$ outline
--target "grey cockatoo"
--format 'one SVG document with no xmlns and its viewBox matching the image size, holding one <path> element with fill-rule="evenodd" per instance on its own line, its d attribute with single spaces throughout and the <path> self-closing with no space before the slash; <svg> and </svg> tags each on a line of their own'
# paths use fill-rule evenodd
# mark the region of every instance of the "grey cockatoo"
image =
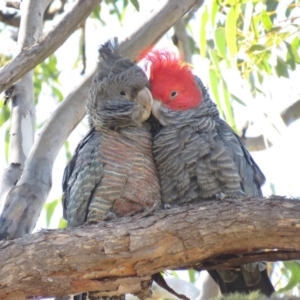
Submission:
<svg viewBox="0 0 300 300">
<path fill-rule="evenodd" d="M 88 222 L 95 222 L 123 216 L 129 213 L 140 212 L 149 207 L 161 208 L 161 194 L 159 180 L 152 153 L 152 137 L 148 126 L 145 122 L 151 114 L 152 97 L 148 88 L 149 84 L 147 77 L 141 68 L 137 66 L 128 59 L 120 57 L 118 41 L 105 43 L 99 50 L 99 60 L 96 73 L 91 87 L 87 104 L 87 111 L 90 127 L 90 131 L 77 147 L 73 156 L 65 170 L 63 181 L 63 211 L 69 227 L 78 226 Z M 112 299 L 116 300 L 125 299 L 125 295 L 113 297 L 97 297 L 96 292 L 88 294 L 89 299 Z M 77 296 L 77 299 L 88 296 Z"/>
<path fill-rule="evenodd" d="M 162 192 L 162 201 L 164 205 L 179 205 L 200 200 L 212 200 L 217 198 L 250 196 L 257 197 L 262 196 L 261 187 L 266 179 L 239 137 L 233 131 L 229 125 L 220 118 L 218 110 L 200 79 L 193 75 L 191 69 L 172 53 L 164 51 L 152 51 L 146 57 L 150 64 L 150 86 L 153 97 L 153 103 L 152 112 L 162 126 L 156 133 L 153 144 L 153 154 L 160 176 Z M 266 295 L 270 295 L 274 290 L 266 272 L 266 267 L 264 263 L 257 263 L 240 266 L 236 270 L 214 271 L 210 273 L 220 286 L 222 292 L 247 292 L 258 289 Z"/>
</svg>

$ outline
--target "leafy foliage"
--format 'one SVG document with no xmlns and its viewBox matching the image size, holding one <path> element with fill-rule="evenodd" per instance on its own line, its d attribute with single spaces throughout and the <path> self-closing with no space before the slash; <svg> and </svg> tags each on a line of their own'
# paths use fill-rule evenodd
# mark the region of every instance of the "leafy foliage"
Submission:
<svg viewBox="0 0 300 300">
<path fill-rule="evenodd" d="M 220 0 L 207 1 L 202 9 L 200 24 L 200 54 L 203 58 L 207 57 L 210 61 L 210 86 L 221 113 L 228 123 L 235 129 L 235 123 L 231 106 L 231 96 L 241 104 L 245 104 L 226 84 L 227 78 L 224 72 L 227 68 L 239 73 L 240 80 L 247 80 L 250 91 L 254 97 L 262 91 L 258 87 L 265 76 L 272 75 L 289 78 L 289 72 L 295 70 L 296 65 L 300 63 L 299 48 L 300 25 L 298 21 L 300 17 L 292 13 L 297 6 L 297 1 L 292 1 L 288 4 L 270 0 L 266 1 L 254 0 Z M 284 10 L 285 19 L 281 18 Z"/>
<path fill-rule="evenodd" d="M 55 209 L 60 201 L 58 201 L 57 199 L 51 202 L 46 203 L 44 207 L 44 208 L 46 211 L 46 221 L 47 227 L 49 227 L 51 219 L 54 213 Z"/>
<path fill-rule="evenodd" d="M 286 277 L 288 281 L 286 285 L 278 290 L 278 293 L 282 293 L 290 290 L 297 286 L 300 282 L 300 263 L 297 261 L 284 261 L 283 264 L 284 268 L 281 269 L 282 274 Z"/>
<path fill-rule="evenodd" d="M 35 68 L 34 77 L 34 91 L 35 103 L 39 102 L 38 101 L 38 98 L 42 90 L 43 85 L 48 85 L 52 92 L 53 97 L 59 101 L 57 102 L 60 102 L 65 98 L 60 90 L 59 76 L 60 72 L 57 67 L 57 59 L 55 55 L 51 55 L 51 56 Z"/>
</svg>

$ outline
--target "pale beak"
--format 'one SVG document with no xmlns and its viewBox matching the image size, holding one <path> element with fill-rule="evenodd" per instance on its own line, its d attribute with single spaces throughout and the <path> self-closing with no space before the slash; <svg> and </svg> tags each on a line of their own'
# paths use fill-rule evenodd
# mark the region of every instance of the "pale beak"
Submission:
<svg viewBox="0 0 300 300">
<path fill-rule="evenodd" d="M 153 115 L 159 120 L 159 112 L 162 102 L 157 100 L 153 99 L 152 110 Z"/>
<path fill-rule="evenodd" d="M 142 122 L 146 120 L 150 117 L 153 100 L 152 95 L 149 89 L 145 87 L 137 94 L 135 101 L 141 105 L 143 105 L 142 106 L 144 110 L 142 114 L 142 118 L 141 120 Z"/>
</svg>

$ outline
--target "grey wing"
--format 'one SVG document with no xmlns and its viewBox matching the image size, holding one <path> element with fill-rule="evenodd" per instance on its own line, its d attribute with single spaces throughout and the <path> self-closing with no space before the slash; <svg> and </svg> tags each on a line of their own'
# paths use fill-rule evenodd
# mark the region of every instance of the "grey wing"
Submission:
<svg viewBox="0 0 300 300">
<path fill-rule="evenodd" d="M 238 135 L 236 135 L 232 129 L 227 123 L 220 119 L 218 123 L 219 126 L 217 128 L 219 135 L 223 141 L 224 145 L 231 153 L 233 159 L 238 170 L 241 182 L 241 187 L 243 191 L 246 195 L 253 196 L 262 196 L 261 187 L 265 181 L 265 177 L 260 169 L 253 159 L 251 155 L 244 145 L 243 141 L 242 141 Z"/>
<path fill-rule="evenodd" d="M 62 199 L 63 203 L 63 211 L 64 217 L 67 221 L 69 227 L 78 226 L 86 222 L 89 204 L 94 190 L 101 180 L 103 171 L 103 164 L 101 160 L 101 155 L 99 151 L 99 147 L 101 142 L 101 135 L 93 129 L 91 129 L 86 136 L 77 147 L 71 160 L 65 169 L 63 179 L 63 195 Z"/>
<path fill-rule="evenodd" d="M 159 173 L 162 191 L 162 199 L 164 204 L 178 204 L 187 203 L 198 197 L 198 185 L 194 170 L 194 165 L 199 155 L 199 145 L 196 133 L 189 127 L 184 130 L 179 131 L 174 127 L 164 127 L 157 134 L 154 139 L 153 150 L 154 157 Z M 202 150 L 206 151 L 207 149 Z"/>
</svg>

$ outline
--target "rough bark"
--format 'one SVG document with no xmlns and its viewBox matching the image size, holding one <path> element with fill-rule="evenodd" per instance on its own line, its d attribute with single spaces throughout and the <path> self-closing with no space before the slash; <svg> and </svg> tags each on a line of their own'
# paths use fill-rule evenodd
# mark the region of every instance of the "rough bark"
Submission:
<svg viewBox="0 0 300 300">
<path fill-rule="evenodd" d="M 0 299 L 16 296 L 56 296 L 83 291 L 99 291 L 106 295 L 138 292 L 142 281 L 149 279 L 151 275 L 162 270 L 195 267 L 200 270 L 263 260 L 287 260 L 300 258 L 300 204 L 299 200 L 267 199 L 247 199 L 208 201 L 183 207 L 177 207 L 158 212 L 150 212 L 109 222 L 60 230 L 44 231 L 13 240 L 0 241 Z"/>
<path fill-rule="evenodd" d="M 7 197 L 7 201 L 0 219 L 0 239 L 10 236 L 21 236 L 31 232 L 34 227 L 38 217 L 51 188 L 52 172 L 53 163 L 61 147 L 68 136 L 85 114 L 85 109 L 86 99 L 93 75 L 93 71 L 86 78 L 65 100 L 54 113 L 51 119 L 47 122 L 36 141 L 31 151 L 27 161 L 22 175 L 16 186 L 10 192 Z M 122 54 L 134 60 L 141 51 L 157 41 L 171 26 L 197 2 L 196 0 L 188 0 L 184 1 L 176 0 L 169 0 L 160 10 L 153 12 L 149 19 L 130 36 L 125 41 L 122 45 L 121 50 Z"/>
<path fill-rule="evenodd" d="M 180 52 L 183 56 L 184 60 L 189 63 L 192 63 L 192 53 L 190 45 L 189 38 L 187 31 L 186 24 L 184 20 L 185 19 L 181 19 L 175 23 L 173 27 L 174 29 L 174 34 L 172 38 L 172 39 L 174 43 L 178 48 Z"/>
</svg>

